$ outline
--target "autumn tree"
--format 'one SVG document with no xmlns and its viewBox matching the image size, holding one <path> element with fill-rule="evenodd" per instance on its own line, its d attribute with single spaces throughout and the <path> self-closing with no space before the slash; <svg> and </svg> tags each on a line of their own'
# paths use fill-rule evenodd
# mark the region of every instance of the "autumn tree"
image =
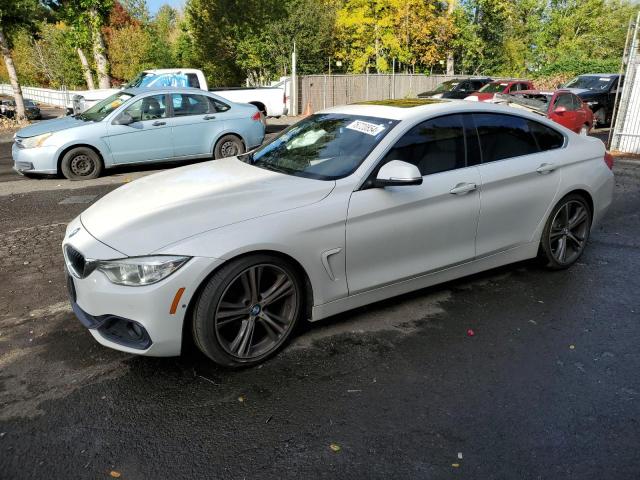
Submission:
<svg viewBox="0 0 640 480">
<path fill-rule="evenodd" d="M 39 6 L 37 0 L 0 0 L 0 50 L 9 78 L 13 91 L 16 104 L 16 114 L 18 119 L 25 119 L 25 113 L 24 100 L 18 77 L 13 60 L 11 50 L 11 37 L 21 28 L 33 26 L 33 21 Z"/>
</svg>

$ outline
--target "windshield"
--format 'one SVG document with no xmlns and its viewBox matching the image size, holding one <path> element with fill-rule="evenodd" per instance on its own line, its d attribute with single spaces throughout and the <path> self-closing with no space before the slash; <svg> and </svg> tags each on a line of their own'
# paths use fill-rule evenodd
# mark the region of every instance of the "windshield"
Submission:
<svg viewBox="0 0 640 480">
<path fill-rule="evenodd" d="M 188 77 L 184 74 L 176 72 L 155 74 L 150 72 L 142 72 L 127 84 L 125 88 L 152 87 L 187 87 L 191 86 L 189 83 Z"/>
<path fill-rule="evenodd" d="M 613 81 L 614 77 L 583 76 L 582 76 L 579 76 L 568 82 L 565 86 L 567 88 L 573 88 L 593 90 L 607 90 L 609 86 Z"/>
<path fill-rule="evenodd" d="M 28 107 L 35 107 L 36 105 L 30 100 L 24 100 L 24 105 Z"/>
<path fill-rule="evenodd" d="M 456 88 L 460 83 L 459 81 L 447 81 L 442 83 L 434 90 L 437 92 L 447 92 L 455 90 Z"/>
<path fill-rule="evenodd" d="M 119 92 L 96 104 L 75 117 L 83 120 L 94 121 L 101 121 L 112 112 L 134 96 L 133 94 L 121 92 Z"/>
<path fill-rule="evenodd" d="M 249 154 L 245 155 L 240 159 L 258 167 L 298 176 L 322 180 L 333 180 L 345 177 L 353 173 L 372 150 L 398 122 L 396 120 L 338 113 L 314 114 L 287 128 L 279 137 Z"/>
<path fill-rule="evenodd" d="M 489 83 L 479 90 L 479 92 L 486 93 L 491 93 L 502 92 L 508 85 L 508 83 Z"/>
</svg>

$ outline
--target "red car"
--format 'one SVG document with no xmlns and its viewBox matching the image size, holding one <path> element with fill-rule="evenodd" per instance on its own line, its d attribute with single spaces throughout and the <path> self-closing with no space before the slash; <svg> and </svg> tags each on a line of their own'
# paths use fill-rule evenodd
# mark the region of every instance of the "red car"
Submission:
<svg viewBox="0 0 640 480">
<path fill-rule="evenodd" d="M 465 100 L 476 101 L 487 101 L 492 99 L 496 93 L 505 94 L 511 94 L 525 90 L 532 90 L 535 88 L 532 82 L 527 80 L 517 80 L 503 80 L 493 81 L 487 84 L 478 91 L 466 97 Z"/>
<path fill-rule="evenodd" d="M 517 92 L 513 96 L 518 104 L 529 108 L 533 111 L 543 114 L 550 119 L 579 134 L 587 135 L 593 126 L 593 114 L 590 108 L 576 95 L 567 90 L 558 90 L 554 92 L 543 92 L 534 90 Z"/>
</svg>

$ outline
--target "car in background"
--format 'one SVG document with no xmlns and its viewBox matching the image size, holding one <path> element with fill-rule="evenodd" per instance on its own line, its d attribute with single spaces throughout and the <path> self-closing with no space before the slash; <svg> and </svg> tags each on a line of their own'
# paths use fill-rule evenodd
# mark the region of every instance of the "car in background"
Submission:
<svg viewBox="0 0 640 480">
<path fill-rule="evenodd" d="M 34 102 L 24 98 L 25 114 L 28 120 L 37 120 L 42 118 L 41 111 L 38 105 Z M 15 116 L 16 109 L 16 105 L 15 100 L 2 100 L 0 103 L 0 114 L 6 117 L 11 118 Z"/>
<path fill-rule="evenodd" d="M 100 344 L 130 353 L 153 356 L 179 356 L 186 334 L 205 355 L 222 366 L 239 367 L 259 364 L 284 346 L 299 321 L 315 321 L 375 302 L 496 267 L 536 257 L 550 269 L 565 269 L 579 261 L 594 227 L 600 222 L 612 201 L 614 182 L 612 160 L 599 139 L 577 135 L 539 115 L 498 105 L 434 99 L 405 99 L 355 104 L 332 108 L 309 116 L 288 128 L 276 139 L 245 155 L 177 168 L 135 180 L 102 197 L 68 225 L 63 242 L 69 296 L 74 313 Z"/>
<path fill-rule="evenodd" d="M 25 174 L 61 174 L 72 180 L 97 178 L 103 169 L 121 165 L 193 159 L 217 159 L 241 154 L 261 144 L 264 137 L 264 128 L 259 111 L 255 106 L 230 102 L 214 94 L 190 88 L 150 89 L 134 89 L 122 90 L 80 114 L 41 122 L 22 129 L 16 133 L 12 151 L 15 171 Z"/>
<path fill-rule="evenodd" d="M 617 74 L 606 74 L 589 74 L 581 75 L 567 82 L 562 88 L 567 89 L 578 96 L 590 107 L 594 114 L 594 122 L 596 127 L 611 124 L 616 94 L 617 90 L 622 88 L 624 81 L 624 76 Z"/>
<path fill-rule="evenodd" d="M 492 99 L 496 93 L 504 94 L 511 94 L 523 90 L 532 90 L 535 88 L 532 82 L 527 80 L 519 80 L 513 79 L 511 80 L 498 80 L 490 82 L 473 94 L 465 97 L 464 99 L 470 101 L 488 101 Z"/>
<path fill-rule="evenodd" d="M 579 97 L 567 90 L 559 90 L 552 92 L 529 90 L 514 92 L 516 93 L 509 95 L 497 94 L 492 103 L 503 103 L 513 107 L 525 109 L 545 116 L 555 122 L 581 135 L 587 135 L 593 126 L 593 114 L 590 109 Z"/>
<path fill-rule="evenodd" d="M 473 77 L 471 78 L 450 80 L 442 83 L 432 91 L 423 92 L 417 95 L 418 98 L 440 98 L 463 99 L 471 92 L 475 92 L 493 80 L 487 77 Z"/>
</svg>

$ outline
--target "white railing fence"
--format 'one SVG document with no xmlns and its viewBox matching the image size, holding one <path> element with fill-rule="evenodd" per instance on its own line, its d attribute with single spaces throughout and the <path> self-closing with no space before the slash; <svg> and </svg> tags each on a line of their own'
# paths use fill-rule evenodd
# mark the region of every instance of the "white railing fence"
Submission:
<svg viewBox="0 0 640 480">
<path fill-rule="evenodd" d="M 35 87 L 22 87 L 23 96 L 27 99 L 40 103 L 65 108 L 70 102 L 72 97 L 76 92 L 64 89 L 58 89 L 60 90 Z M 10 84 L 0 84 L 0 94 L 9 96 L 13 96 L 13 90 Z"/>
</svg>

